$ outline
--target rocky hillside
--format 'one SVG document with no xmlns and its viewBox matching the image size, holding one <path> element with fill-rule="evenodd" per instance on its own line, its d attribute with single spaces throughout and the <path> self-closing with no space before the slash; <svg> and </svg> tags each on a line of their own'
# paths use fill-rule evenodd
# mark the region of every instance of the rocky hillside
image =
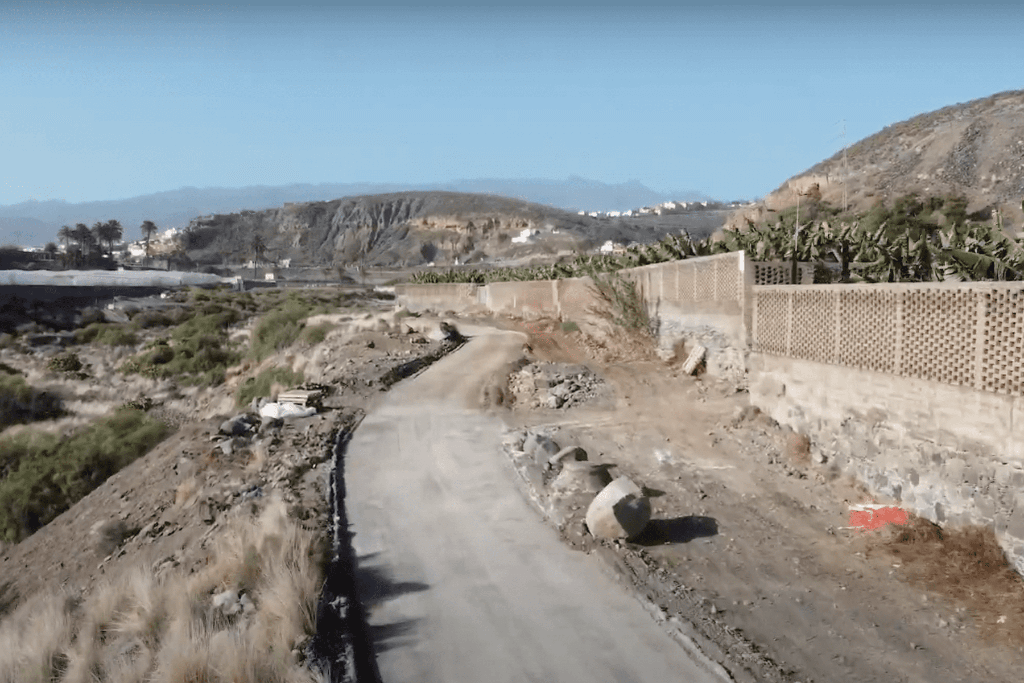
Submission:
<svg viewBox="0 0 1024 683">
<path fill-rule="evenodd" d="M 543 256 L 596 247 L 607 240 L 649 242 L 686 228 L 694 238 L 706 236 L 722 224 L 727 212 L 725 206 L 711 202 L 671 216 L 646 215 L 626 217 L 586 216 L 547 206 L 493 195 L 430 191 L 349 197 L 328 201 L 286 204 L 280 208 L 194 218 L 186 231 L 188 257 L 202 266 L 243 262 L 252 258 L 254 237 L 258 235 L 266 246 L 266 260 L 280 262 L 290 258 L 290 266 L 347 266 L 356 265 L 398 267 L 437 263 L 478 263 L 539 255 Z M 529 239 L 522 240 L 523 231 L 528 231 Z"/>
<path fill-rule="evenodd" d="M 744 227 L 747 218 L 756 222 L 767 218 L 769 210 L 779 210 L 796 204 L 796 192 L 806 192 L 817 183 L 824 200 L 836 206 L 843 206 L 844 180 L 848 205 L 854 211 L 863 212 L 876 203 L 911 193 L 927 196 L 963 195 L 969 200 L 968 210 L 989 215 L 1011 231 L 1024 230 L 1024 215 L 1021 204 L 1024 199 L 1024 90 L 999 93 L 989 97 L 947 107 L 894 124 L 847 148 L 845 173 L 842 151 L 789 180 L 754 206 L 734 213 L 729 219 L 729 226 Z"/>
</svg>

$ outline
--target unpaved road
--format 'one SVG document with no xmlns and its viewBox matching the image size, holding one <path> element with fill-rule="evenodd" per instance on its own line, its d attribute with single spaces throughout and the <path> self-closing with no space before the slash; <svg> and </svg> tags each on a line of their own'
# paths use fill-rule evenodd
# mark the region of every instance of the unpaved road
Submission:
<svg viewBox="0 0 1024 683">
<path fill-rule="evenodd" d="M 353 436 L 345 460 L 347 509 L 353 532 L 361 597 L 366 609 L 383 682 L 475 681 L 700 682 L 721 680 L 694 662 L 590 556 L 567 549 L 516 489 L 512 472 L 500 450 L 501 421 L 474 408 L 483 380 L 517 355 L 524 338 L 518 334 L 477 327 L 465 331 L 474 336 L 465 347 L 389 393 L 385 402 L 370 413 Z"/>
</svg>

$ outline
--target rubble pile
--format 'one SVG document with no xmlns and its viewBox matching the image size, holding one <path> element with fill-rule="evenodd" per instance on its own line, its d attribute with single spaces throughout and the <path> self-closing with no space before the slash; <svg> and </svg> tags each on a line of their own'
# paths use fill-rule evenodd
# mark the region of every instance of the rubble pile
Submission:
<svg viewBox="0 0 1024 683">
<path fill-rule="evenodd" d="M 544 362 L 530 364 L 509 376 L 509 388 L 513 396 L 515 404 L 535 408 L 565 409 L 575 407 L 605 395 L 608 390 L 604 381 L 583 365 Z"/>
</svg>

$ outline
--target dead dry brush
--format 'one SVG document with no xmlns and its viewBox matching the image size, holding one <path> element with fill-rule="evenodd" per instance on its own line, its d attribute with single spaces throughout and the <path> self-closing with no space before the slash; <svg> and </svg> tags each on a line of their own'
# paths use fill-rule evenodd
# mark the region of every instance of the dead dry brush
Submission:
<svg viewBox="0 0 1024 683">
<path fill-rule="evenodd" d="M 944 528 L 912 515 L 906 526 L 892 526 L 882 542 L 882 547 L 900 561 L 903 575 L 911 582 L 950 601 L 963 619 L 972 621 L 984 637 L 1010 644 L 1016 648 L 1024 647 L 1024 580 L 1009 563 L 991 528 L 975 526 Z"/>
<path fill-rule="evenodd" d="M 246 683 L 267 682 L 294 683 L 322 680 L 302 664 L 304 645 L 314 632 L 316 603 L 323 578 L 323 536 L 300 526 L 280 499 L 272 499 L 259 516 L 239 519 L 217 538 L 210 563 L 192 576 L 182 572 L 158 574 L 149 568 L 134 568 L 99 586 L 86 596 L 65 593 L 37 595 L 0 621 L 0 683 L 59 681 L 63 683 L 126 682 L 178 683 L 185 681 Z"/>
<path fill-rule="evenodd" d="M 597 351 L 601 351 L 608 361 L 617 358 L 645 359 L 654 354 L 656 334 L 655 324 L 649 313 L 641 291 L 635 282 L 617 272 L 603 273 L 595 271 L 589 275 L 592 281 L 590 292 L 596 303 L 588 307 L 587 312 L 610 323 L 615 328 L 608 339 L 591 338 L 586 345 Z"/>
</svg>

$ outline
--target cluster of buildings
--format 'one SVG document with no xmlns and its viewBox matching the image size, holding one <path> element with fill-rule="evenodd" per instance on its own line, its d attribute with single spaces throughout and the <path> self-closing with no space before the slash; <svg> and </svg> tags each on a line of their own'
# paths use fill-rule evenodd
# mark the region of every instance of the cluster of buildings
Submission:
<svg viewBox="0 0 1024 683">
<path fill-rule="evenodd" d="M 644 215 L 661 215 L 694 208 L 698 206 L 705 209 L 708 205 L 708 201 L 694 202 L 676 202 L 671 201 L 664 202 L 653 207 L 643 207 L 635 210 L 600 212 L 596 211 L 592 212 L 580 211 L 577 214 L 593 217 L 628 217 Z"/>
</svg>

